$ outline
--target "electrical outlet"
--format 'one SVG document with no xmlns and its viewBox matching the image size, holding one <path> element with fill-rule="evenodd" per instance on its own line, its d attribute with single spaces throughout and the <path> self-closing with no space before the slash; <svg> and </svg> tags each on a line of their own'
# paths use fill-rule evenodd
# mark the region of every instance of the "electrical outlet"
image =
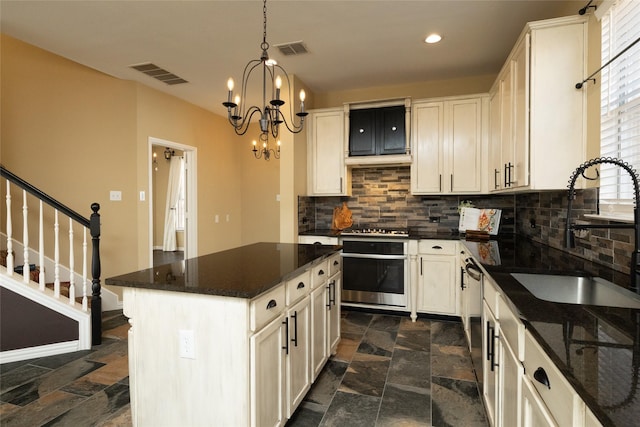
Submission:
<svg viewBox="0 0 640 427">
<path fill-rule="evenodd" d="M 195 336 L 193 330 L 179 330 L 179 357 L 184 358 L 195 359 Z"/>
<path fill-rule="evenodd" d="M 120 191 L 116 191 L 112 190 L 111 192 L 110 190 L 110 201 L 121 201 L 122 199 L 122 192 Z"/>
</svg>

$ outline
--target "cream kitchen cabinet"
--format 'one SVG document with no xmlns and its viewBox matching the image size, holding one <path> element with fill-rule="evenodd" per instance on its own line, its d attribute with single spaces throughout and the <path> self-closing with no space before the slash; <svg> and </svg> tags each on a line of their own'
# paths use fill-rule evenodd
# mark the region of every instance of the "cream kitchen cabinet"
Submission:
<svg viewBox="0 0 640 427">
<path fill-rule="evenodd" d="M 479 193 L 483 191 L 484 167 L 486 160 L 485 148 L 488 135 L 488 96 L 473 96 L 464 98 L 446 98 L 414 102 L 412 108 L 411 134 L 413 161 L 411 168 L 411 194 L 426 194 Z"/>
<path fill-rule="evenodd" d="M 251 426 L 275 426 L 284 425 L 286 418 L 284 414 L 285 382 L 285 356 L 282 350 L 284 341 L 284 316 L 281 315 L 251 337 Z"/>
<path fill-rule="evenodd" d="M 285 321 L 286 395 L 286 416 L 290 417 L 302 400 L 309 389 L 312 382 L 311 375 L 311 301 L 310 297 L 311 285 L 311 271 L 307 271 L 286 283 L 286 291 L 287 311 Z"/>
<path fill-rule="evenodd" d="M 341 317 L 340 313 L 341 297 L 342 269 L 341 271 L 342 259 L 339 254 L 328 259 L 330 276 L 328 282 L 327 292 L 328 300 L 327 306 L 328 314 L 328 342 L 327 346 L 329 355 L 336 353 L 338 344 L 340 340 L 340 323 Z"/>
<path fill-rule="evenodd" d="M 483 360 L 483 396 L 487 408 L 488 416 L 491 425 L 499 427 L 519 426 L 521 385 L 524 369 L 520 361 L 522 349 L 522 337 L 525 327 L 511 310 L 496 285 L 492 283 L 491 279 L 487 278 L 484 282 L 483 322 L 485 326 L 483 330 L 483 352 L 486 356 Z"/>
<path fill-rule="evenodd" d="M 495 190 L 521 189 L 544 190 L 565 188 L 567 180 L 573 170 L 584 161 L 586 150 L 586 89 L 577 90 L 574 85 L 586 76 L 587 32 L 587 19 L 581 15 L 528 23 L 523 31 L 490 91 L 491 123 L 489 171 L 489 188 Z"/>
<path fill-rule="evenodd" d="M 452 315 L 458 315 L 458 270 L 457 242 L 444 240 L 419 240 L 418 245 L 418 268 L 417 299 L 416 312 L 421 313 Z"/>
<path fill-rule="evenodd" d="M 307 192 L 309 196 L 328 196 L 349 195 L 351 189 L 347 167 L 345 163 L 345 140 L 345 111 L 342 107 L 338 109 L 326 109 L 311 111 L 307 120 L 307 181 L 308 185 Z"/>
<path fill-rule="evenodd" d="M 584 426 L 585 405 L 582 400 L 538 344 L 530 333 L 525 332 L 524 355 L 525 381 L 530 388 L 530 396 L 523 396 L 523 407 L 527 408 L 522 412 L 522 422 L 523 426 L 534 425 L 537 419 L 545 419 L 540 425 L 565 426 Z"/>
<path fill-rule="evenodd" d="M 337 254 L 315 266 L 312 270 L 311 315 L 312 322 L 311 339 L 311 371 L 312 379 L 316 378 L 322 369 L 330 354 L 335 353 L 340 337 L 340 305 L 341 283 L 341 256 Z"/>
<path fill-rule="evenodd" d="M 334 245 L 338 245 L 338 237 L 323 236 L 317 235 L 298 235 L 298 243 L 303 244 L 313 244 Z"/>
</svg>

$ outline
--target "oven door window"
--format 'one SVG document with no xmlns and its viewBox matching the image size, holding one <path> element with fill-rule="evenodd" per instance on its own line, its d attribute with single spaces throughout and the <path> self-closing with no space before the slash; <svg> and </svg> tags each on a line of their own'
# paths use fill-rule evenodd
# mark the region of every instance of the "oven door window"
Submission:
<svg viewBox="0 0 640 427">
<path fill-rule="evenodd" d="M 345 258 L 343 260 L 343 286 L 345 290 L 372 292 L 400 294 L 404 294 L 404 260 L 400 259 L 385 260 L 381 259 L 359 258 Z"/>
</svg>

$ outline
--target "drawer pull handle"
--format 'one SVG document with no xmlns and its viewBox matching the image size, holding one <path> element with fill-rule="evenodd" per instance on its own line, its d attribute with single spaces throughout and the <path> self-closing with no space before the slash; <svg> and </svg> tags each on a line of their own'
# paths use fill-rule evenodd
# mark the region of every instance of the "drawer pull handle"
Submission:
<svg viewBox="0 0 640 427">
<path fill-rule="evenodd" d="M 334 266 L 339 265 L 339 261 L 338 260 L 334 260 L 333 264 Z"/>
<path fill-rule="evenodd" d="M 548 377 L 545 371 L 542 367 L 538 367 L 534 373 L 533 375 L 534 379 L 541 383 L 550 389 L 550 382 Z"/>
<path fill-rule="evenodd" d="M 325 274 L 325 272 L 323 270 L 319 270 L 318 275 L 319 276 L 321 276 Z"/>
<path fill-rule="evenodd" d="M 297 289 L 301 289 L 305 287 L 305 286 L 304 282 L 299 282 L 298 286 L 297 284 Z"/>
<path fill-rule="evenodd" d="M 439 250 L 443 249 L 442 246 L 436 245 L 431 247 L 433 248 L 431 249 L 435 249 Z"/>
<path fill-rule="evenodd" d="M 267 305 L 266 309 L 270 309 L 276 307 L 277 305 L 276 300 L 272 299 L 272 301 L 271 299 Z"/>
</svg>

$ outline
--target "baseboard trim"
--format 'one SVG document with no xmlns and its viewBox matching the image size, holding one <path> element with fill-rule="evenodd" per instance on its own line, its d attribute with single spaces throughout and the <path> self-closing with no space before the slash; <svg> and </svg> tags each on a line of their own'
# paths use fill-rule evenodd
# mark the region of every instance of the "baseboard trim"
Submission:
<svg viewBox="0 0 640 427">
<path fill-rule="evenodd" d="M 78 340 L 71 341 L 58 343 L 20 349 L 5 351 L 0 352 L 0 364 L 27 360 L 37 358 L 73 352 L 81 350 Z"/>
</svg>

